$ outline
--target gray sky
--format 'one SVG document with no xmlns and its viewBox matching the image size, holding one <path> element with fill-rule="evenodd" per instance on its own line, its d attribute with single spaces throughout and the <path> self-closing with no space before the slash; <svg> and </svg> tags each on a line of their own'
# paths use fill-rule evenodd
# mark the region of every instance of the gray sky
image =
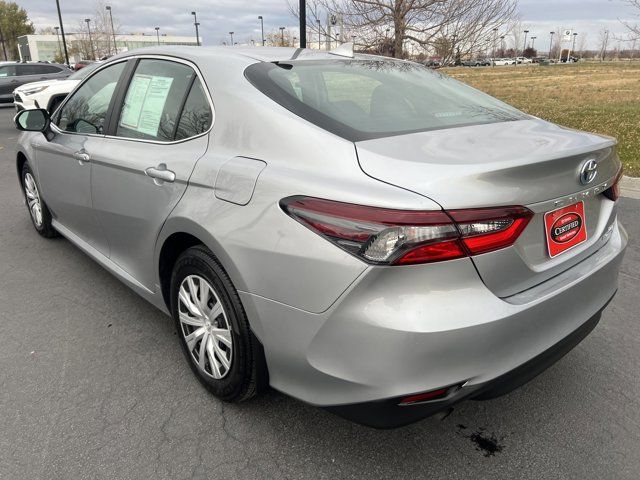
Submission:
<svg viewBox="0 0 640 480">
<path fill-rule="evenodd" d="M 189 12 L 196 10 L 201 24 L 200 33 L 206 45 L 214 45 L 228 39 L 228 31 L 235 31 L 234 40 L 241 43 L 260 39 L 260 25 L 257 15 L 263 15 L 265 20 L 265 32 L 276 31 L 280 25 L 296 30 L 297 21 L 288 13 L 287 0 L 109 0 L 116 22 L 121 26 L 120 33 L 141 33 L 155 34 L 153 27 L 160 26 L 160 33 L 194 35 L 193 18 Z M 519 0 L 519 8 L 524 28 L 529 29 L 538 38 L 536 46 L 543 50 L 548 48 L 549 31 L 570 28 L 587 38 L 587 48 L 597 48 L 599 32 L 602 28 L 608 28 L 614 36 L 624 37 L 626 31 L 617 19 L 640 20 L 622 0 Z M 58 25 L 54 0 L 14 0 L 27 11 L 37 30 L 43 27 Z M 60 0 L 65 30 L 75 31 L 82 19 L 93 16 L 96 3 L 92 0 Z"/>
</svg>

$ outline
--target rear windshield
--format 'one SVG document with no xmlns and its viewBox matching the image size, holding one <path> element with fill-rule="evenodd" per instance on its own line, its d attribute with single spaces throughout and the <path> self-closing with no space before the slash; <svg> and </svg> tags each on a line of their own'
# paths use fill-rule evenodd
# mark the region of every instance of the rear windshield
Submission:
<svg viewBox="0 0 640 480">
<path fill-rule="evenodd" d="M 246 69 L 245 76 L 258 89 L 284 107 L 303 118 L 327 130 L 351 141 L 358 141 L 408 133 L 470 125 L 519 120 L 528 117 L 514 108 L 442 74 L 413 63 L 393 60 L 366 59 L 340 60 L 310 60 L 271 63 L 265 62 L 254 64 Z"/>
</svg>

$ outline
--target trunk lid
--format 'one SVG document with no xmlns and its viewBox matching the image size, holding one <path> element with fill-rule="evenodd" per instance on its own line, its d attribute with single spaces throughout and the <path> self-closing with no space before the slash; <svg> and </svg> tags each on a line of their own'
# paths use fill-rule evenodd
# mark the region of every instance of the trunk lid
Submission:
<svg viewBox="0 0 640 480">
<path fill-rule="evenodd" d="M 538 119 L 532 119 L 431 131 L 358 142 L 356 146 L 361 167 L 367 175 L 426 196 L 438 203 L 445 209 L 459 209 L 496 206 L 521 205 L 528 207 L 536 215 L 512 247 L 472 257 L 477 269 L 486 285 L 498 296 L 505 297 L 521 292 L 558 274 L 590 255 L 603 245 L 608 230 L 615 219 L 615 204 L 599 192 L 609 186 L 621 167 L 615 151 L 615 139 L 563 128 Z M 548 254 L 544 220 L 545 213 L 579 201 L 584 202 L 587 241 L 552 258 Z M 597 174 L 594 180 L 585 186 L 580 181 L 580 169 L 585 162 L 592 159 L 597 162 Z"/>
</svg>

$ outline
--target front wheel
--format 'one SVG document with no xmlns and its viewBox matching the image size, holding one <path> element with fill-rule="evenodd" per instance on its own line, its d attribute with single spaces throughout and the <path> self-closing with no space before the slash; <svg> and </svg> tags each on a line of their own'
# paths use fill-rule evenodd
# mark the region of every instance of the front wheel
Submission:
<svg viewBox="0 0 640 480">
<path fill-rule="evenodd" d="M 202 384 L 216 396 L 227 402 L 240 402 L 255 396 L 261 386 L 266 384 L 266 370 L 261 345 L 250 329 L 248 321 L 236 290 L 228 276 L 213 254 L 203 246 L 197 246 L 188 249 L 180 255 L 174 267 L 171 283 L 171 309 L 184 353 L 193 371 Z"/>
<path fill-rule="evenodd" d="M 32 171 L 26 161 L 22 170 L 22 184 L 26 205 L 29 211 L 33 225 L 37 232 L 44 237 L 49 238 L 57 236 L 57 231 L 53 228 L 51 223 L 52 219 L 51 214 L 45 202 L 43 201 Z"/>
</svg>

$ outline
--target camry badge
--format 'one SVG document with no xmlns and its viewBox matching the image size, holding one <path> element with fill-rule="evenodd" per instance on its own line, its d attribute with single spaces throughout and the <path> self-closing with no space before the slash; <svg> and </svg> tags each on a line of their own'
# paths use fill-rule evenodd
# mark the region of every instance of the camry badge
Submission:
<svg viewBox="0 0 640 480">
<path fill-rule="evenodd" d="M 579 177 L 580 181 L 584 186 L 592 182 L 595 178 L 597 174 L 597 164 L 595 160 L 592 159 L 587 161 L 583 164 L 581 168 Z"/>
</svg>

